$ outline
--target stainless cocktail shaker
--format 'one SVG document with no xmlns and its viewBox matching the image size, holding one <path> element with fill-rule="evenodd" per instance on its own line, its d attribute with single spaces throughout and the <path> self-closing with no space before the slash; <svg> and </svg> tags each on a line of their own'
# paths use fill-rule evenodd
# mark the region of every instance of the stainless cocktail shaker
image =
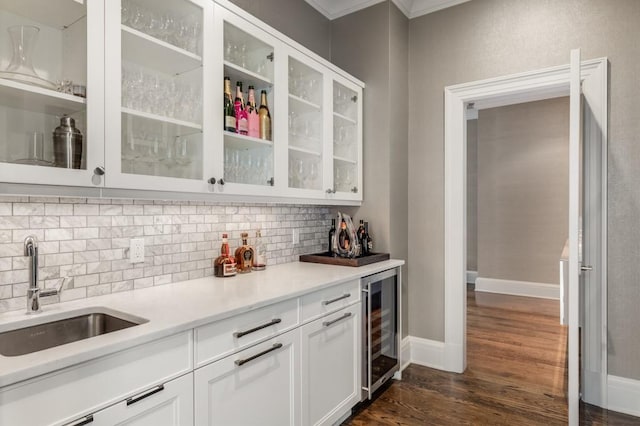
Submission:
<svg viewBox="0 0 640 426">
<path fill-rule="evenodd" d="M 82 168 L 83 144 L 83 135 L 75 126 L 75 120 L 65 115 L 60 120 L 60 125 L 53 131 L 53 144 L 55 167 L 70 168 L 78 169 Z"/>
</svg>

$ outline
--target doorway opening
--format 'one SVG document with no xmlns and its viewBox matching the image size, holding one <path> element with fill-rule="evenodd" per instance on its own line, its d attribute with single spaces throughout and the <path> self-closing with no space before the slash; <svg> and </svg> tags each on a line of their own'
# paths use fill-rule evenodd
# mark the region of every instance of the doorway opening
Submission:
<svg viewBox="0 0 640 426">
<path fill-rule="evenodd" d="M 466 124 L 465 116 L 466 106 L 472 102 L 480 109 L 496 107 L 569 95 L 571 67 L 567 65 L 525 73 L 458 85 L 445 88 L 445 340 L 444 351 L 445 369 L 461 373 L 466 367 Z M 590 283 L 582 288 L 583 328 L 582 400 L 597 405 L 606 407 L 606 186 L 607 122 L 607 58 L 582 62 L 579 66 L 585 103 L 583 132 L 585 145 L 584 150 L 585 168 L 584 185 L 585 207 L 583 222 L 584 237 L 589 237 L 589 246 L 583 255 L 589 258 L 594 273 L 583 278 Z"/>
</svg>

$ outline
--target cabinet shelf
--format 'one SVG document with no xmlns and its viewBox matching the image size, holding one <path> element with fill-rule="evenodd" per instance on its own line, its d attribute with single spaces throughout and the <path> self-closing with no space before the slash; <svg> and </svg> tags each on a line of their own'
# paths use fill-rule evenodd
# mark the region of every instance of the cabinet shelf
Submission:
<svg viewBox="0 0 640 426">
<path fill-rule="evenodd" d="M 70 115 L 78 111 L 85 109 L 86 103 L 86 99 L 48 89 L 0 78 L 0 104 L 13 108 L 34 112 L 52 115 L 61 115 L 65 114 Z"/>
<path fill-rule="evenodd" d="M 190 122 L 167 117 L 161 116 L 155 114 L 138 111 L 128 108 L 122 108 L 122 113 L 141 118 L 157 121 L 171 125 L 176 126 L 177 130 L 176 135 L 186 136 L 187 135 L 194 134 L 202 132 L 202 125 Z"/>
<path fill-rule="evenodd" d="M 317 151 L 312 150 L 298 147 L 289 145 L 289 150 L 306 154 L 318 157 L 322 157 L 322 153 Z"/>
<path fill-rule="evenodd" d="M 358 161 L 347 158 L 337 156 L 333 156 L 334 160 L 339 161 L 345 163 L 356 165 Z"/>
<path fill-rule="evenodd" d="M 299 104 L 308 109 L 309 108 L 319 111 L 321 110 L 321 106 L 317 104 L 300 97 L 293 94 L 289 94 L 289 99 L 295 102 L 295 103 Z"/>
<path fill-rule="evenodd" d="M 232 148 L 237 149 L 250 149 L 267 147 L 271 148 L 274 142 L 258 138 L 251 137 L 226 131 L 222 131 L 225 138 L 225 144 L 229 144 Z"/>
<path fill-rule="evenodd" d="M 354 125 L 357 124 L 356 120 L 353 119 L 341 114 L 337 112 L 335 112 L 333 113 L 334 117 L 335 117 L 346 122 Z"/>
<path fill-rule="evenodd" d="M 85 0 L 44 1 L 38 0 L 22 0 L 18 1 L 12 0 L 0 0 L 0 9 L 8 11 L 21 16 L 27 17 L 41 24 L 61 30 L 77 21 L 86 15 Z"/>
<path fill-rule="evenodd" d="M 246 69 L 226 60 L 224 62 L 225 72 L 225 76 L 229 76 L 233 82 L 238 81 L 242 81 L 245 88 L 251 85 L 255 86 L 256 88 L 272 87 L 272 81 L 266 77 L 252 71 Z"/>
<path fill-rule="evenodd" d="M 202 57 L 155 38 L 125 25 L 121 25 L 122 33 L 122 52 L 123 58 L 129 61 L 140 64 L 168 75 L 179 75 L 202 67 Z"/>
</svg>

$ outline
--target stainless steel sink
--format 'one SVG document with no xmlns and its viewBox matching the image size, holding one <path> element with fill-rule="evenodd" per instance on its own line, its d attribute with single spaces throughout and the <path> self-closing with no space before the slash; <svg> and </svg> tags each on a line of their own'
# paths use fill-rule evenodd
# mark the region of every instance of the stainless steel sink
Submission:
<svg viewBox="0 0 640 426">
<path fill-rule="evenodd" d="M 75 312 L 67 313 L 67 315 L 74 315 L 64 318 L 52 318 L 47 322 L 24 326 L 10 330 L 0 332 L 0 355 L 9 357 L 23 355 L 81 340 L 113 332 L 131 327 L 147 322 L 147 320 L 113 311 L 108 313 L 104 310 L 100 312 L 93 312 L 85 313 Z"/>
</svg>

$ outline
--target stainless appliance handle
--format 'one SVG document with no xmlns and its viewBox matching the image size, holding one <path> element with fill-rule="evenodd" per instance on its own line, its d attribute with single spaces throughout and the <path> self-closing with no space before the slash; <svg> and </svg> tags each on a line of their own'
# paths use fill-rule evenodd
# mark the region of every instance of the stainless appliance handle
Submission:
<svg viewBox="0 0 640 426">
<path fill-rule="evenodd" d="M 326 327 L 328 327 L 338 322 L 348 318 L 352 315 L 351 312 L 347 312 L 342 316 L 333 320 L 323 322 L 323 326 Z"/>
<path fill-rule="evenodd" d="M 264 324 L 245 331 L 236 332 L 232 333 L 235 338 L 239 338 L 252 333 L 268 327 L 279 323 L 282 321 L 280 318 L 276 318 L 274 319 L 268 323 Z"/>
<path fill-rule="evenodd" d="M 235 361 L 236 366 L 241 366 L 260 357 L 278 349 L 283 347 L 283 343 L 276 343 L 270 348 L 266 350 L 251 356 L 245 359 L 239 359 Z"/>
<path fill-rule="evenodd" d="M 339 301 L 351 297 L 351 295 L 350 293 L 346 293 L 346 294 L 330 300 L 323 301 L 322 304 L 325 305 L 325 306 Z"/>
<path fill-rule="evenodd" d="M 371 334 L 371 293 L 370 289 L 371 281 L 367 281 L 365 285 L 363 285 L 362 292 L 366 294 L 366 321 L 364 321 L 364 326 L 367 339 L 366 362 L 366 371 L 367 379 L 366 388 L 364 385 L 362 389 L 367 392 L 367 398 L 371 400 L 371 374 L 372 368 L 371 363 L 372 359 L 371 348 L 372 339 Z"/>
</svg>

